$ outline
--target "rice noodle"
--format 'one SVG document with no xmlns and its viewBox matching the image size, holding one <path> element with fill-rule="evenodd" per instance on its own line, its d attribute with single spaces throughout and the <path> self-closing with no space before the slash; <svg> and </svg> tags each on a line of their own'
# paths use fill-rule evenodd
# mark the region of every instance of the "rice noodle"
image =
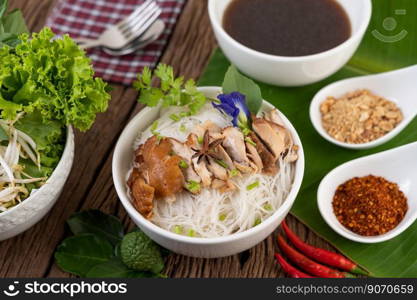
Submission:
<svg viewBox="0 0 417 300">
<path fill-rule="evenodd" d="M 200 194 L 194 195 L 185 191 L 177 195 L 174 202 L 158 199 L 154 200 L 154 204 L 152 222 L 164 229 L 186 235 L 191 232 L 196 236 L 210 238 L 224 236 L 244 231 L 265 220 L 273 214 L 284 202 L 291 188 L 295 171 L 294 164 L 281 159 L 278 162 L 280 170 L 275 176 L 260 174 L 243 175 L 242 177 L 232 179 L 237 187 L 236 191 L 221 194 L 218 190 L 211 188 L 203 188 Z M 208 103 L 197 116 L 186 117 L 176 122 L 170 119 L 170 114 L 182 112 L 180 108 L 171 108 L 161 113 L 156 131 L 162 136 L 174 138 L 183 142 L 195 126 L 209 120 L 223 128 L 232 125 L 229 117 L 220 113 Z M 153 135 L 150 126 L 137 139 L 134 144 L 135 149 Z M 248 190 L 247 187 L 255 182 L 260 184 L 255 188 Z"/>
</svg>

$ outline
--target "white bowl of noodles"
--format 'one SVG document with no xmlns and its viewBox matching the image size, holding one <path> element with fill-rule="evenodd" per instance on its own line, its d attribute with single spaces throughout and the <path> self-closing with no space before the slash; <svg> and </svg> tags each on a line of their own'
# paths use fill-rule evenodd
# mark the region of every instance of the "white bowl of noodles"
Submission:
<svg viewBox="0 0 417 300">
<path fill-rule="evenodd" d="M 195 203 L 190 202 L 189 197 L 178 198 L 177 203 L 193 205 L 193 209 L 213 209 L 216 214 L 211 220 L 216 224 L 204 224 L 197 229 L 201 232 L 196 236 L 188 236 L 175 232 L 173 225 L 168 222 L 165 214 L 172 211 L 172 206 L 158 208 L 161 212 L 155 212 L 156 220 L 149 220 L 139 213 L 133 204 L 126 181 L 131 170 L 135 149 L 139 141 L 144 139 L 148 128 L 161 117 L 161 107 L 146 107 L 133 118 L 122 132 L 115 149 L 112 165 L 113 178 L 116 190 L 120 200 L 134 223 L 152 239 L 160 245 L 177 253 L 194 257 L 203 257 L 208 258 L 229 256 L 251 248 L 263 240 L 275 230 L 291 209 L 301 185 L 304 172 L 304 154 L 301 141 L 295 129 L 289 121 L 282 113 L 278 112 L 283 124 L 291 135 L 294 145 L 298 146 L 298 158 L 293 164 L 288 172 L 288 178 L 278 175 L 273 178 L 263 179 L 260 174 L 255 174 L 253 179 L 261 183 L 262 196 L 256 196 L 256 192 L 243 194 L 239 197 L 235 197 L 227 203 L 232 202 L 234 206 L 226 209 L 233 210 L 235 217 L 244 228 L 240 230 L 235 227 L 230 231 L 224 226 L 217 224 L 217 213 L 223 209 L 221 205 L 225 206 L 225 200 L 220 198 L 218 193 L 208 194 L 208 190 L 194 197 Z M 214 98 L 222 92 L 220 87 L 202 87 L 198 89 L 209 98 Z M 254 220 L 257 216 L 253 212 L 266 210 L 256 207 L 268 202 L 269 208 L 273 207 L 270 213 L 260 214 L 262 220 L 253 224 Z M 268 195 L 268 183 L 273 183 L 281 180 L 285 183 L 289 179 L 284 188 L 288 190 L 283 192 L 274 188 Z M 188 212 L 194 216 L 198 215 L 199 221 L 192 220 L 192 226 L 198 226 L 203 222 L 207 222 L 209 211 L 205 216 L 200 212 Z M 184 222 L 184 209 L 175 211 L 178 222 Z M 271 110 L 275 107 L 264 101 L 260 112 Z M 207 207 L 208 203 L 214 203 L 212 208 Z M 236 185 L 245 184 L 244 179 Z M 199 200 L 195 197 L 205 197 Z M 210 118 L 207 114 L 204 118 Z"/>
</svg>

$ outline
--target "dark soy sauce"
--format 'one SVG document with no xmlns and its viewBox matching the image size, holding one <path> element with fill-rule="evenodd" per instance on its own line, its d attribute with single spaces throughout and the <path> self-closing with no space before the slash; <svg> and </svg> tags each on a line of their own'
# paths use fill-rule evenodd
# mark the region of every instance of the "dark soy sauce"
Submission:
<svg viewBox="0 0 417 300">
<path fill-rule="evenodd" d="M 252 49 L 269 54 L 283 56 L 304 56 L 323 52 L 339 45 L 348 39 L 351 34 L 351 24 L 346 12 L 341 5 L 334 0 L 233 0 L 227 8 L 223 20 L 223 27 L 230 36 L 242 44 Z"/>
</svg>

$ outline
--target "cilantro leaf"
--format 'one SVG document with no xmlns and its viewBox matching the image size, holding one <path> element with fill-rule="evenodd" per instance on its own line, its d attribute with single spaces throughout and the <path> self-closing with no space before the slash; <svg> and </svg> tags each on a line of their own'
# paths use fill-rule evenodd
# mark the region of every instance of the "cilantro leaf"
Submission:
<svg viewBox="0 0 417 300">
<path fill-rule="evenodd" d="M 204 94 L 197 89 L 195 81 L 191 79 L 185 82 L 183 77 L 174 78 L 174 72 L 172 67 L 164 64 L 159 64 L 153 73 L 146 66 L 140 75 L 139 73 L 137 79 L 132 86 L 139 91 L 139 96 L 138 101 L 141 103 L 151 107 L 154 107 L 161 103 L 162 107 L 177 106 L 187 107 L 188 111 L 175 116 L 175 121 L 182 117 L 196 114 L 203 107 L 206 102 L 206 98 Z M 159 86 L 153 87 L 152 84 L 152 74 L 159 80 Z"/>
</svg>

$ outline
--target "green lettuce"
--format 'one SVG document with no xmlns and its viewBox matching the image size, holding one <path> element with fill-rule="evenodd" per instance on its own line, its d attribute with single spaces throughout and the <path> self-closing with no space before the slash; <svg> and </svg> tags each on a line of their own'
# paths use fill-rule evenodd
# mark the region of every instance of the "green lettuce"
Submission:
<svg viewBox="0 0 417 300">
<path fill-rule="evenodd" d="M 90 60 L 69 36 L 65 35 L 61 38 L 53 39 L 54 35 L 49 28 L 45 28 L 39 33 L 34 33 L 31 38 L 27 34 L 19 35 L 20 42 L 15 48 L 7 47 L 0 48 L 0 107 L 2 119 L 14 120 L 19 112 L 31 113 L 35 111 L 39 112 L 42 118 L 42 122 L 46 124 L 51 121 L 56 121 L 64 125 L 71 125 L 82 131 L 89 129 L 92 125 L 98 112 L 103 112 L 107 109 L 110 96 L 107 92 L 105 83 L 99 78 L 94 78 L 94 73 Z"/>
<path fill-rule="evenodd" d="M 40 160 L 43 167 L 48 167 L 41 173 L 48 173 L 50 168 L 54 167 L 59 161 L 64 148 L 65 140 L 65 132 L 61 124 L 57 121 L 53 121 L 43 122 L 41 114 L 36 111 L 26 115 L 18 121 L 15 125 L 16 128 L 24 132 L 32 138 L 37 145 L 37 150 L 40 155 Z M 42 174 L 42 176 L 48 175 L 50 174 Z M 33 175 L 33 170 L 30 175 Z"/>
</svg>

